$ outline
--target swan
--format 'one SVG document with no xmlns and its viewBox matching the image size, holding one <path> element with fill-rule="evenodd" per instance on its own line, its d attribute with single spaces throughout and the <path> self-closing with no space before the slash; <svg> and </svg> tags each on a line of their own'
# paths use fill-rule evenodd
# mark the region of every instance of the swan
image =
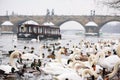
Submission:
<svg viewBox="0 0 120 80">
<path fill-rule="evenodd" d="M 65 72 L 70 72 L 72 69 L 66 67 L 64 63 L 64 62 L 68 62 L 67 61 L 66 59 L 61 59 L 61 54 L 65 52 L 64 48 L 63 48 L 59 49 L 59 51 L 55 54 L 57 55 L 56 60 L 51 60 L 51 62 L 47 62 L 45 66 L 45 67 L 40 68 L 46 73 L 56 75 L 61 74 Z"/>
<path fill-rule="evenodd" d="M 41 59 L 42 59 L 42 55 L 43 45 L 41 43 L 39 48 L 40 56 L 39 54 L 40 58 Z"/>
<path fill-rule="evenodd" d="M 37 42 L 39 40 L 35 39 L 31 39 L 31 42 Z"/>
<path fill-rule="evenodd" d="M 81 67 L 85 67 L 86 69 L 86 67 L 91 68 L 92 65 L 95 64 L 96 64 L 96 56 L 94 54 L 90 54 L 89 58 L 88 56 L 88 61 L 84 61 L 84 62 L 76 60 L 75 59 L 75 55 L 79 53 L 72 53 L 74 54 L 70 55 L 69 60 L 73 61 L 69 63 L 68 66 L 72 68 L 76 67 L 74 66 L 79 67 L 77 66 Z"/>
<path fill-rule="evenodd" d="M 60 54 L 65 53 L 65 48 L 63 48 L 59 49 L 59 51 L 54 55 L 56 55 L 56 59 L 59 63 L 63 62 L 61 61 L 62 55 Z"/>
<path fill-rule="evenodd" d="M 40 36 L 38 34 L 37 38 L 34 38 L 29 41 L 33 42 L 40 42 L 40 37 L 39 39 Z"/>
<path fill-rule="evenodd" d="M 76 61 L 72 63 L 72 68 L 75 68 L 75 70 L 78 66 L 82 68 L 85 67 L 86 67 L 84 63 L 80 61 Z"/>
<path fill-rule="evenodd" d="M 93 75 L 95 78 L 98 78 L 99 75 L 97 74 L 97 72 L 91 68 L 91 69 L 84 69 L 82 73 L 82 76 L 84 78 L 87 75 L 88 78 L 88 75 L 87 74 L 90 74 L 92 76 Z M 90 77 L 90 76 L 89 77 Z"/>
<path fill-rule="evenodd" d="M 7 74 L 9 74 L 11 72 L 12 66 L 11 66 L 7 64 L 8 65 L 3 64 L 1 65 L 0 66 L 0 70 L 6 71 L 4 72 Z"/>
<path fill-rule="evenodd" d="M 117 51 L 117 55 L 120 59 L 120 42 L 117 47 L 116 53 Z"/>
<path fill-rule="evenodd" d="M 113 70 L 112 73 L 111 73 L 107 75 L 109 79 L 113 78 L 117 73 L 119 68 L 120 62 L 119 60 L 115 65 Z"/>
<path fill-rule="evenodd" d="M 118 61 L 117 62 L 114 66 L 114 68 L 112 72 L 113 73 L 111 73 L 106 76 L 110 79 L 114 77 L 117 73 L 119 68 L 120 62 L 120 60 Z M 120 59 L 120 43 L 117 48 L 117 52 L 116 50 L 117 54 L 117 55 Z"/>
<path fill-rule="evenodd" d="M 68 80 L 66 79 L 71 80 L 87 80 L 85 79 L 87 74 L 90 74 L 91 76 L 94 75 L 96 79 L 97 78 L 98 78 L 99 75 L 94 71 L 91 69 L 81 69 L 80 72 L 82 71 L 81 75 L 79 75 L 76 71 L 72 71 L 68 73 L 67 71 L 67 73 L 65 72 L 59 75 L 54 77 L 54 79 L 61 80 Z M 79 62 L 78 61 L 78 63 L 79 63 Z M 87 75 L 87 77 L 88 77 L 88 76 Z M 90 77 L 90 76 L 89 75 L 89 77 Z"/>
<path fill-rule="evenodd" d="M 82 78 L 89 77 L 91 77 L 89 75 L 94 76 L 96 78 L 98 78 L 100 75 L 97 74 L 101 73 L 102 69 L 103 71 L 102 67 L 98 66 L 100 65 L 93 64 L 91 68 L 87 69 L 89 68 L 83 70 L 82 73 Z M 90 74 L 88 75 L 86 74 Z"/>
<path fill-rule="evenodd" d="M 15 58 L 18 58 L 19 54 L 22 54 L 18 51 L 15 51 L 11 53 L 10 58 L 10 63 L 9 61 L 10 65 L 8 64 L 1 64 L 0 67 L 1 70 L 5 71 L 5 73 L 9 74 L 11 72 L 12 68 L 15 68 L 16 71 L 18 71 L 18 67 L 17 69 L 15 62 L 14 61 Z"/>
<path fill-rule="evenodd" d="M 81 50 L 77 48 L 74 48 L 73 50 L 73 54 L 70 54 L 68 58 L 74 61 L 77 61 L 74 59 L 79 58 L 80 58 L 80 56 Z"/>
<path fill-rule="evenodd" d="M 31 67 L 30 66 L 34 59 L 38 60 L 39 59 L 41 58 L 37 56 L 37 55 L 29 53 L 24 53 L 26 54 L 22 54 L 21 56 L 23 64 L 26 64 L 27 67 Z"/>
<path fill-rule="evenodd" d="M 59 75 L 63 73 L 69 73 L 74 71 L 75 70 L 65 67 L 62 66 L 64 65 L 54 62 L 48 64 L 43 68 L 41 68 L 45 73 L 55 75 Z"/>
<path fill-rule="evenodd" d="M 84 63 L 80 61 L 78 61 L 77 62 L 76 57 L 80 57 L 80 54 L 81 50 L 77 48 L 74 48 L 73 50 L 73 54 L 69 55 L 68 60 L 69 60 L 73 61 L 68 64 L 68 65 L 70 68 L 74 68 L 77 63 L 78 63 L 79 67 L 81 65 L 82 68 L 84 66 L 85 67 Z"/>
<path fill-rule="evenodd" d="M 31 60 L 35 59 L 39 59 L 39 57 L 37 55 L 29 53 L 24 53 L 26 54 L 22 54 L 22 59 L 27 59 L 25 60 L 29 59 Z"/>
<path fill-rule="evenodd" d="M 59 80 L 83 80 L 81 76 L 80 78 L 79 74 L 78 76 L 77 73 L 73 72 L 69 72 L 71 73 L 64 73 L 56 77 L 54 77 L 54 79 Z"/>
<path fill-rule="evenodd" d="M 94 54 L 90 54 L 89 58 L 88 56 L 88 61 L 81 62 L 85 65 L 85 66 L 91 68 L 92 65 L 97 63 L 96 62 L 95 59 L 96 61 L 96 56 Z"/>
<path fill-rule="evenodd" d="M 91 54 L 88 59 L 89 60 L 84 62 L 80 61 L 73 61 L 71 65 L 72 67 L 71 68 L 75 70 L 78 74 L 79 75 L 81 75 L 83 79 L 84 77 L 85 79 L 85 77 L 89 72 L 90 75 L 94 75 L 96 79 L 97 78 L 98 78 L 99 75 L 96 73 L 100 73 L 100 72 L 102 69 L 103 68 L 98 65 L 96 65 L 96 67 L 95 71 L 93 70 L 92 69 L 92 65 L 95 64 L 96 64 L 93 59 L 95 59 L 96 56 L 93 54 Z M 91 76 L 86 76 L 89 77 Z M 87 69 L 86 70 L 86 68 L 87 68 Z M 85 75 L 83 75 L 83 74 L 84 74 Z"/>
<path fill-rule="evenodd" d="M 40 42 L 40 36 L 38 34 L 37 38 L 37 42 Z"/>
<path fill-rule="evenodd" d="M 16 68 L 15 60 L 13 59 L 20 57 L 18 56 L 22 53 L 19 51 L 15 50 L 15 51 L 11 53 L 10 58 L 10 62 L 9 62 L 12 67 L 16 69 L 14 70 L 18 70 L 17 66 Z"/>
<path fill-rule="evenodd" d="M 109 71 L 111 71 L 116 63 L 120 60 L 120 58 L 116 55 L 110 55 L 109 57 L 105 58 L 105 53 L 101 52 L 103 53 L 98 53 L 96 56 L 96 60 L 95 58 L 96 63 L 104 68 L 105 68 Z"/>
<path fill-rule="evenodd" d="M 95 69 L 93 69 L 93 67 L 91 66 L 90 65 L 88 61 L 85 62 L 77 61 L 72 64 L 73 69 L 75 69 L 76 72 L 78 73 L 79 75 L 82 75 L 83 77 L 85 77 L 85 75 L 84 76 L 82 74 L 83 74 L 84 72 L 88 72 L 84 74 L 87 74 L 88 73 L 92 75 L 94 74 L 95 78 L 97 78 L 98 76 L 95 76 L 102 71 L 101 70 L 103 70 L 102 67 L 99 66 L 99 65 L 95 65 Z M 93 74 L 91 74 L 92 72 Z M 91 72 L 91 73 L 90 73 Z"/>
</svg>

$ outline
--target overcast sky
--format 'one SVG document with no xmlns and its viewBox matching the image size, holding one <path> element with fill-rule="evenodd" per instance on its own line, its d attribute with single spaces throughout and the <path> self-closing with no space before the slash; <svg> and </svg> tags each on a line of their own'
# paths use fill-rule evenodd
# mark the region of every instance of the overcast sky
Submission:
<svg viewBox="0 0 120 80">
<path fill-rule="evenodd" d="M 115 11 L 110 9 L 106 6 L 99 2 L 97 1 L 103 1 L 101 0 L 0 0 L 0 15 L 5 15 L 7 10 L 9 15 L 10 13 L 11 15 L 12 11 L 13 11 L 18 14 L 21 15 L 45 15 L 46 13 L 46 9 L 49 9 L 51 11 L 53 8 L 54 10 L 56 15 L 90 15 L 90 10 L 95 10 L 96 12 L 96 14 L 102 14 L 106 15 L 110 14 L 114 14 Z"/>
</svg>

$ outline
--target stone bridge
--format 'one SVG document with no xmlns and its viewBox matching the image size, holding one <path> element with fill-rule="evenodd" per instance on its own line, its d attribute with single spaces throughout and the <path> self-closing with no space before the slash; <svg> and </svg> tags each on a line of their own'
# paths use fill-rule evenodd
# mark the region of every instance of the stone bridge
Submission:
<svg viewBox="0 0 120 80">
<path fill-rule="evenodd" d="M 61 15 L 57 16 L 59 15 L 49 16 L 44 16 L 46 15 L 40 16 L 17 16 L 13 15 L 15 16 L 0 16 L 0 24 L 4 22 L 5 21 L 10 20 L 14 25 L 14 31 L 18 32 L 17 31 L 17 26 L 27 20 L 33 20 L 39 23 L 39 24 L 43 24 L 45 22 L 49 21 L 53 23 L 57 26 L 60 27 L 60 25 L 61 25 L 66 22 L 69 21 L 75 21 L 79 23 L 84 26 L 85 30 L 87 30 L 87 27 L 85 27 L 85 24 L 89 22 L 90 21 L 94 21 L 97 25 L 98 23 L 98 27 L 96 31 L 98 34 L 99 32 L 99 31 L 103 25 L 107 23 L 107 22 L 114 21 L 120 21 L 120 16 L 108 16 L 98 15 L 90 16 L 86 16 L 82 15 L 84 16 L 76 15 L 66 15 L 68 16 L 64 15 Z M 93 30 L 92 32 L 94 32 Z"/>
</svg>

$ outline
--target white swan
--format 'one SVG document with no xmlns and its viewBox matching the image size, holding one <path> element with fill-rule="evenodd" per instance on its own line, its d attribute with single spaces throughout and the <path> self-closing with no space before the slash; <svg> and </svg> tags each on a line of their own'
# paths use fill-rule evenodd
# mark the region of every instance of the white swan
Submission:
<svg viewBox="0 0 120 80">
<path fill-rule="evenodd" d="M 110 79 L 114 77 L 117 73 L 118 69 L 119 69 L 120 61 L 118 61 L 115 65 L 113 70 L 112 73 L 108 74 L 108 78 Z"/>
<path fill-rule="evenodd" d="M 96 77 L 94 78 L 98 78 L 99 75 L 95 72 L 97 71 L 93 71 L 92 69 L 82 69 L 80 70 L 81 74 L 81 75 L 76 72 L 77 71 L 66 72 L 68 73 L 65 72 L 56 77 L 54 77 L 55 79 L 60 80 L 67 80 L 65 79 L 72 80 L 87 80 L 85 79 L 86 77 L 86 75 L 88 75 L 88 74 L 92 76 L 93 75 Z M 88 77 L 89 77 L 91 76 L 87 76 Z"/>
<path fill-rule="evenodd" d="M 15 68 L 16 71 L 18 71 L 18 67 L 17 69 L 15 62 L 14 63 L 14 59 L 18 57 L 20 53 L 19 51 L 15 51 L 11 53 L 10 58 L 10 63 L 9 61 L 10 65 L 8 64 L 4 64 L 0 65 L 0 69 L 4 71 L 5 71 L 5 73 L 9 74 L 10 73 L 12 68 Z"/>
<path fill-rule="evenodd" d="M 39 59 L 39 57 L 37 55 L 29 53 L 24 53 L 26 54 L 22 54 L 22 59 L 27 59 L 25 60 L 29 59 L 31 60 L 35 59 Z"/>
<path fill-rule="evenodd" d="M 82 62 L 86 65 L 84 66 L 91 68 L 92 65 L 97 63 L 96 62 L 95 59 L 96 61 L 96 56 L 94 54 L 90 54 L 89 58 L 88 56 L 88 61 L 86 61 Z"/>
<path fill-rule="evenodd" d="M 60 54 L 65 53 L 65 48 L 63 48 L 59 49 L 59 51 L 54 55 L 56 55 L 56 59 L 59 63 L 63 62 L 61 61 L 62 55 Z"/>
<path fill-rule="evenodd" d="M 0 65 L 0 69 L 4 71 L 5 71 L 6 74 L 9 74 L 11 72 L 12 66 L 8 65 L 9 64 L 5 65 L 1 64 L 3 65 Z"/>
<path fill-rule="evenodd" d="M 62 64 L 54 62 L 50 63 L 46 63 L 48 64 L 43 68 L 41 68 L 45 73 L 55 75 L 59 75 L 63 73 L 69 73 L 75 71 L 71 69 L 63 66 Z"/>
<path fill-rule="evenodd" d="M 78 75 L 76 74 L 78 73 L 72 72 L 68 73 L 64 73 L 56 77 L 53 77 L 57 80 L 68 80 L 66 79 L 71 80 L 83 80 L 82 77 L 81 77 Z"/>
<path fill-rule="evenodd" d="M 14 70 L 18 70 L 18 68 L 17 68 L 15 63 L 14 60 L 16 58 L 18 58 L 21 53 L 20 51 L 15 51 L 11 53 L 10 58 L 10 62 L 9 62 L 12 67 L 16 69 Z"/>
<path fill-rule="evenodd" d="M 95 65 L 95 69 L 93 69 L 90 65 L 88 61 L 87 61 L 84 63 L 80 61 L 75 61 L 77 62 L 74 62 L 72 66 L 73 66 L 73 70 L 74 68 L 76 72 L 80 75 L 82 75 L 83 79 L 87 74 L 88 73 L 95 76 L 96 79 L 98 76 L 97 74 L 101 72 L 102 69 L 103 71 L 102 67 L 98 66 L 100 65 Z M 89 77 L 88 75 L 87 77 Z M 86 75 L 83 75 L 84 74 Z"/>
<path fill-rule="evenodd" d="M 120 62 L 120 60 L 115 64 L 113 71 L 111 72 L 113 73 L 108 74 L 108 78 L 110 79 L 114 77 L 117 73 L 119 68 Z M 117 52 L 116 50 L 117 53 L 117 56 L 120 58 L 120 43 L 117 48 Z"/>
<path fill-rule="evenodd" d="M 105 59 L 105 54 L 103 53 L 98 54 L 96 56 L 96 60 L 97 64 L 98 64 L 104 68 L 105 68 L 109 71 L 111 71 L 116 63 L 120 60 L 120 58 L 116 55 L 112 55 L 106 58 Z M 98 57 L 98 55 L 99 55 L 99 56 Z"/>
<path fill-rule="evenodd" d="M 73 49 L 73 54 L 69 55 L 69 59 L 70 59 L 74 61 L 75 61 L 75 58 L 80 55 L 81 51 L 80 49 L 76 48 Z"/>
<path fill-rule="evenodd" d="M 42 59 L 42 54 L 43 46 L 44 45 L 40 44 L 39 51 L 40 55 L 40 59 Z"/>
<path fill-rule="evenodd" d="M 96 64 L 96 56 L 93 54 L 92 54 L 88 57 L 88 61 L 83 61 L 85 62 L 79 61 L 74 59 L 74 55 L 73 53 L 72 58 L 69 59 L 73 61 L 71 62 L 70 62 L 68 66 L 74 69 L 76 69 L 78 67 L 87 68 L 85 67 L 90 68 L 91 68 L 93 64 Z"/>
<path fill-rule="evenodd" d="M 89 72 L 90 75 L 94 75 L 96 79 L 99 75 L 97 75 L 98 72 L 99 74 L 102 69 L 99 65 L 96 65 L 96 67 L 95 72 L 92 68 L 92 65 L 97 63 L 94 62 L 94 59 L 97 59 L 94 57 L 97 57 L 93 54 L 91 54 L 88 60 L 88 61 L 83 62 L 81 61 L 73 61 L 71 65 L 72 65 L 72 68 L 79 74 L 77 75 L 81 75 L 83 79 L 87 77 L 91 77 L 90 76 L 86 76 Z M 85 68 L 90 68 L 88 69 Z M 84 74 L 84 75 L 83 76 L 83 74 Z"/>
<path fill-rule="evenodd" d="M 40 68 L 46 73 L 56 75 L 61 74 L 65 72 L 69 72 L 72 70 L 70 68 L 66 68 L 65 64 L 64 66 L 64 61 L 66 60 L 67 62 L 67 59 L 62 59 L 61 58 L 61 54 L 65 52 L 65 51 L 62 47 L 58 52 L 57 54 L 56 52 L 57 58 L 56 56 L 56 60 L 52 60 L 52 62 L 47 62 L 45 66 L 46 67 Z"/>
<path fill-rule="evenodd" d="M 32 41 L 30 42 L 40 42 L 39 34 L 35 40 L 35 38 L 30 40 Z"/>
<path fill-rule="evenodd" d="M 37 42 L 39 40 L 35 39 L 31 39 L 31 42 Z"/>
<path fill-rule="evenodd" d="M 119 44 L 116 51 L 119 58 L 120 58 L 120 42 Z"/>
<path fill-rule="evenodd" d="M 93 70 L 91 69 L 85 69 L 82 74 L 83 79 L 87 74 L 87 77 L 88 77 L 87 73 L 88 74 L 91 75 L 89 77 L 93 75 L 94 75 L 95 78 L 98 78 L 99 75 Z"/>
</svg>

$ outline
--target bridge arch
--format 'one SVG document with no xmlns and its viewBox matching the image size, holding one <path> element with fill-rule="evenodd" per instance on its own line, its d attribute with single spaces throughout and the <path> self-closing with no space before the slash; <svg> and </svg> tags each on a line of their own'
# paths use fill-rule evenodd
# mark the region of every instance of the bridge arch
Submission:
<svg viewBox="0 0 120 80">
<path fill-rule="evenodd" d="M 72 39 L 72 36 L 77 37 L 84 36 L 85 32 L 85 29 L 79 22 L 71 20 L 72 21 L 67 21 L 62 24 L 58 27 L 60 27 L 60 32 L 63 38 L 66 38 L 68 35 L 70 39 L 71 37 Z M 70 36 L 69 36 L 69 35 L 70 35 Z"/>
<path fill-rule="evenodd" d="M 120 22 L 120 20 L 118 19 L 111 19 L 100 23 L 99 25 L 99 29 L 103 27 L 103 25 L 104 25 L 109 22 L 116 21 Z"/>
<path fill-rule="evenodd" d="M 75 30 L 81 30 L 85 31 L 85 29 L 83 25 L 76 21 L 72 20 L 68 21 L 67 21 L 63 23 L 59 26 L 61 30 L 62 29 Z"/>
<path fill-rule="evenodd" d="M 120 21 L 118 20 L 112 20 L 108 22 L 107 21 L 104 25 L 103 24 L 99 30 L 99 33 L 120 33 Z"/>
<path fill-rule="evenodd" d="M 58 22 L 58 23 L 55 24 L 60 27 L 60 25 L 61 25 L 66 22 L 70 21 L 74 21 L 80 23 L 81 25 L 85 25 L 81 22 L 79 21 L 81 20 L 71 19 L 64 19 L 66 20 L 62 19 L 64 20 Z"/>
</svg>

